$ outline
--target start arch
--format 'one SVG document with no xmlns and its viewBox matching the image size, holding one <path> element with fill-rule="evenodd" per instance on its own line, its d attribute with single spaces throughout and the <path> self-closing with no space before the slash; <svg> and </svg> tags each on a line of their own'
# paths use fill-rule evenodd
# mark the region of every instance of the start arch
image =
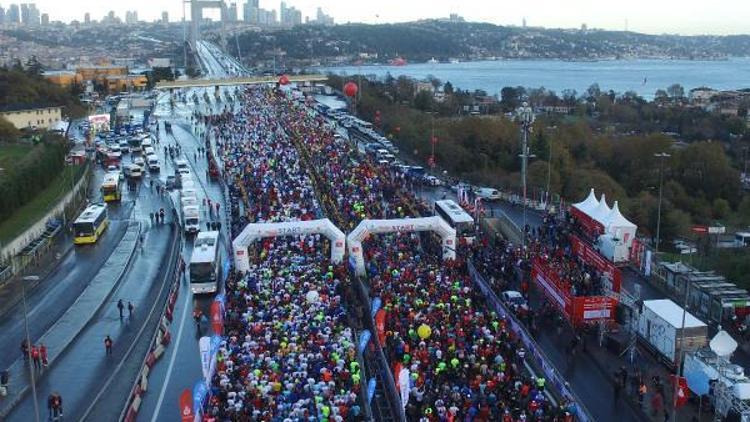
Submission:
<svg viewBox="0 0 750 422">
<path fill-rule="evenodd" d="M 331 242 L 331 262 L 340 263 L 343 259 L 345 252 L 345 235 L 328 218 L 316 220 L 274 223 L 260 223 L 248 224 L 245 228 L 232 242 L 234 255 L 235 268 L 242 273 L 250 269 L 247 247 L 255 240 L 266 237 L 293 236 L 313 234 L 324 234 Z"/>
<path fill-rule="evenodd" d="M 365 274 L 365 266 L 362 245 L 362 241 L 371 234 L 401 232 L 409 232 L 432 231 L 441 237 L 443 250 L 443 260 L 455 259 L 456 253 L 456 231 L 441 218 L 437 216 L 430 217 L 403 219 L 379 220 L 364 220 L 348 235 L 347 240 L 348 248 L 350 259 L 354 261 L 355 273 L 360 276 Z"/>
</svg>

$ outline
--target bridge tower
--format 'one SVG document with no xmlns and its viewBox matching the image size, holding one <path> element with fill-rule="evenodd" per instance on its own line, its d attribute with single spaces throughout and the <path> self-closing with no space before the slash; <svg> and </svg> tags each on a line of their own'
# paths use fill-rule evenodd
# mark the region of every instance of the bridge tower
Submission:
<svg viewBox="0 0 750 422">
<path fill-rule="evenodd" d="M 227 18 L 228 20 L 228 10 L 226 4 L 223 0 L 185 0 L 185 3 L 190 3 L 191 20 L 189 34 L 189 42 L 192 49 L 195 49 L 197 42 L 200 38 L 200 23 L 203 18 L 203 9 L 221 9 L 222 35 L 222 41 L 224 41 L 224 32 L 223 27 Z"/>
</svg>

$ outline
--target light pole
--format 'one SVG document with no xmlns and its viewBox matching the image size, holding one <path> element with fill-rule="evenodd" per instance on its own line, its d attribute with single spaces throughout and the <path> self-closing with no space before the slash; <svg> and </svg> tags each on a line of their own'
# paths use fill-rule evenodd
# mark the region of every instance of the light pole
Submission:
<svg viewBox="0 0 750 422">
<path fill-rule="evenodd" d="M 545 204 L 548 210 L 549 206 L 551 197 L 550 189 L 551 179 L 551 171 L 552 149 L 552 144 L 551 140 L 548 140 L 549 146 L 549 150 L 547 159 L 548 163 L 548 167 L 546 189 L 546 197 Z"/>
<path fill-rule="evenodd" d="M 660 237 L 660 231 L 661 213 L 662 199 L 663 177 L 663 167 L 664 159 L 671 157 L 671 155 L 663 152 L 654 154 L 654 158 L 655 157 L 659 159 L 659 197 L 658 201 L 657 222 L 656 234 L 655 249 L 655 253 L 659 253 Z"/>
<path fill-rule="evenodd" d="M 532 109 L 527 102 L 523 102 L 522 106 L 517 109 L 517 117 L 521 124 L 522 140 L 521 155 L 520 153 L 522 167 L 521 168 L 523 205 L 522 249 L 525 249 L 525 242 L 527 219 L 527 168 L 529 155 L 528 142 L 528 136 L 532 129 L 532 127 L 535 117 Z"/>
<path fill-rule="evenodd" d="M 24 321 L 28 358 L 28 362 L 31 386 L 34 405 L 35 419 L 36 422 L 40 422 L 37 394 L 35 385 L 34 368 L 31 353 L 31 346 L 28 322 L 28 316 L 25 292 L 25 286 L 26 282 L 38 281 L 41 277 L 34 275 L 30 275 L 22 277 L 22 296 L 24 312 Z"/>
</svg>

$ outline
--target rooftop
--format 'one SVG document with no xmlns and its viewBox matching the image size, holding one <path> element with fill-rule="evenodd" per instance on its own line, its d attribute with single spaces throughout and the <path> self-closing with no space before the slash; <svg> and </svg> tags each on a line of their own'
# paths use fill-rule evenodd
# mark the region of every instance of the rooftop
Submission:
<svg viewBox="0 0 750 422">
<path fill-rule="evenodd" d="M 37 103 L 16 103 L 3 106 L 0 106 L 0 113 L 5 112 L 22 111 L 43 109 L 56 108 L 60 108 L 63 106 L 59 106 Z"/>
</svg>

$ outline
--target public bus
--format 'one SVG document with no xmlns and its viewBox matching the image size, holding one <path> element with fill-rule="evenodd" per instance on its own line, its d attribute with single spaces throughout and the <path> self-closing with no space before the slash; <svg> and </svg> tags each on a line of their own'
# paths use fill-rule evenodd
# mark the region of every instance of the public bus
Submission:
<svg viewBox="0 0 750 422">
<path fill-rule="evenodd" d="M 110 172 L 105 174 L 103 183 L 100 188 L 101 193 L 104 201 L 106 202 L 117 201 L 121 201 L 121 182 L 119 172 Z"/>
<path fill-rule="evenodd" d="M 435 202 L 434 208 L 435 214 L 439 216 L 456 230 L 456 235 L 460 240 L 462 237 L 465 242 L 470 243 L 474 242 L 475 232 L 475 228 L 474 219 L 453 200 L 439 200 Z"/>
<path fill-rule="evenodd" d="M 208 293 L 212 293 L 216 292 L 221 278 L 222 269 L 220 260 L 219 235 L 219 231 L 209 231 L 199 233 L 195 238 L 189 266 L 189 270 L 191 291 L 195 294 Z"/>
<path fill-rule="evenodd" d="M 89 244 L 97 242 L 109 223 L 106 204 L 102 203 L 96 203 L 87 207 L 73 223 L 74 235 L 74 244 Z"/>
</svg>

